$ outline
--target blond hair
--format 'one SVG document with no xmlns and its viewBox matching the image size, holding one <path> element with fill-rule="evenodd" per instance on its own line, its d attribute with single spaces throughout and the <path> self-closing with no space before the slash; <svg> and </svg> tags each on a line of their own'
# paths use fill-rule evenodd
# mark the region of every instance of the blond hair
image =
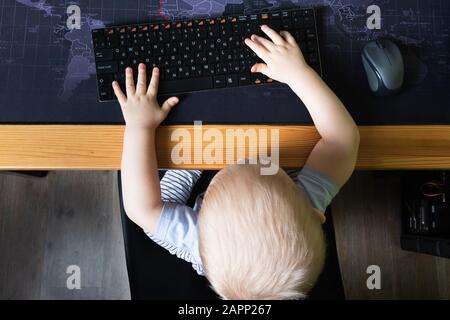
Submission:
<svg viewBox="0 0 450 320">
<path fill-rule="evenodd" d="M 303 193 L 282 169 L 272 176 L 260 175 L 260 165 L 234 165 L 220 171 L 213 180 L 206 192 L 199 215 L 199 237 L 200 253 L 207 277 L 216 293 L 225 299 L 292 299 L 305 298 L 307 293 L 314 285 L 323 267 L 325 256 L 325 241 L 319 217 L 313 210 L 309 201 Z"/>
</svg>

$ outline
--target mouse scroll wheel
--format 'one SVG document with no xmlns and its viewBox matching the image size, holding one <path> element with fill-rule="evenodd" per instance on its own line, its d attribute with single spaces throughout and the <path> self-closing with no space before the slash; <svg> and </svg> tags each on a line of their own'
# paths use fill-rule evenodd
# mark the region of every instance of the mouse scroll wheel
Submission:
<svg viewBox="0 0 450 320">
<path fill-rule="evenodd" d="M 377 46 L 382 49 L 386 48 L 385 47 L 384 43 L 380 41 L 376 41 Z"/>
</svg>

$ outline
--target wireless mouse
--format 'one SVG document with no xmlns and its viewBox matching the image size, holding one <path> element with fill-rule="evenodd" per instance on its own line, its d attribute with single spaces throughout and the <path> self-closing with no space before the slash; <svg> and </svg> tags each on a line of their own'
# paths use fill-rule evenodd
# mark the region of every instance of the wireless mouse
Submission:
<svg viewBox="0 0 450 320">
<path fill-rule="evenodd" d="M 370 88 L 373 93 L 377 95 L 384 96 L 392 95 L 398 93 L 402 87 L 404 79 L 404 61 L 398 46 L 389 40 L 377 40 L 368 43 L 363 49 L 362 58 L 363 63 L 367 76 Z"/>
</svg>

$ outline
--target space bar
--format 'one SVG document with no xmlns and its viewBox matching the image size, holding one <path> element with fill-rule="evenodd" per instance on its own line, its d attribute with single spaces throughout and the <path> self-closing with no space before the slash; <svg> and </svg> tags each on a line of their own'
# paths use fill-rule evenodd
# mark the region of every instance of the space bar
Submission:
<svg viewBox="0 0 450 320">
<path fill-rule="evenodd" d="M 167 94 L 178 93 L 211 89 L 213 88 L 213 84 L 212 77 L 202 77 L 198 78 L 194 78 L 175 80 L 161 81 L 159 85 L 159 94 Z"/>
</svg>

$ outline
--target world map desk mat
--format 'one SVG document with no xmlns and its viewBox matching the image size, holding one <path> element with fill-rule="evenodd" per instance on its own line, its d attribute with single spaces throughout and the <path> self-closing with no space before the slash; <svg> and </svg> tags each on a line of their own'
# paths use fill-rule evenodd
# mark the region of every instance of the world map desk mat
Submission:
<svg viewBox="0 0 450 320">
<path fill-rule="evenodd" d="M 0 123 L 67 123 L 120 124 L 123 120 L 118 102 L 98 102 L 95 64 L 90 30 L 109 26 L 175 19 L 185 19 L 266 12 L 296 7 L 316 7 L 324 79 L 342 100 L 359 125 L 382 124 L 450 124 L 450 2 L 442 0 L 307 0 L 303 1 L 291 0 L 114 0 L 110 1 L 92 0 L 67 1 L 59 0 L 0 0 Z M 188 124 L 196 120 L 216 124 L 312 124 L 305 107 L 286 86 L 273 84 L 194 93 L 181 96 L 181 102 L 166 120 L 165 124 Z M 405 84 L 402 93 L 391 97 L 375 97 L 370 91 L 361 59 L 362 48 L 369 41 L 380 38 L 393 40 L 401 49 L 405 63 Z M 80 9 L 80 29 L 67 28 L 68 6 L 76 4 Z M 371 30 L 366 23 L 371 16 L 368 7 L 375 4 L 380 7 L 381 29 Z"/>
</svg>

